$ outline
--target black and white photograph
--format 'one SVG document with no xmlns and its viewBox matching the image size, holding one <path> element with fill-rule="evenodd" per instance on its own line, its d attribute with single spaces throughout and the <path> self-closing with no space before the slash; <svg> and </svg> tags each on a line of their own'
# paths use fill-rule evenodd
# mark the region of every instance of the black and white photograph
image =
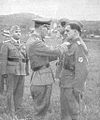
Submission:
<svg viewBox="0 0 100 120">
<path fill-rule="evenodd" d="M 100 0 L 0 0 L 0 120 L 100 120 Z"/>
</svg>

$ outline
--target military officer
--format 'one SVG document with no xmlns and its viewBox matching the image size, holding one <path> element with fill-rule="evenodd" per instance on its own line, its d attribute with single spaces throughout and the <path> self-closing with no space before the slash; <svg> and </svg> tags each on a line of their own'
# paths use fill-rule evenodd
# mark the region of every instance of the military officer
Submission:
<svg viewBox="0 0 100 120">
<path fill-rule="evenodd" d="M 67 38 L 63 40 L 67 41 L 66 40 L 70 43 L 68 47 L 68 52 L 62 55 L 64 56 L 60 59 L 59 65 L 60 63 L 60 77 L 59 75 L 60 83 L 60 95 L 61 113 L 61 120 L 79 120 L 80 108 L 80 101 L 82 97 L 82 93 L 84 90 L 84 84 L 86 80 L 88 72 L 87 67 L 88 63 L 87 58 L 88 52 L 87 48 L 80 35 L 81 35 L 81 28 L 79 24 L 77 23 L 68 23 L 65 28 L 65 33 L 67 37 Z"/>
<path fill-rule="evenodd" d="M 31 85 L 30 89 L 34 104 L 34 116 L 37 120 L 39 118 L 43 119 L 46 115 L 50 104 L 50 99 L 51 95 L 52 85 L 54 81 L 54 79 L 50 65 L 50 57 L 54 57 L 55 60 L 55 57 L 53 56 L 60 56 L 65 50 L 65 53 L 68 49 L 66 43 L 63 44 L 56 48 L 51 47 L 46 45 L 45 42 L 45 36 L 47 33 L 42 26 L 42 25 L 51 23 L 48 21 L 41 21 L 35 20 L 35 31 L 33 35 L 31 36 L 30 40 L 28 40 L 27 44 L 27 48 L 28 54 L 30 61 L 30 65 L 33 72 L 31 79 Z"/>
<path fill-rule="evenodd" d="M 2 63 L 2 76 L 6 78 L 7 78 L 7 89 L 8 87 L 7 92 L 7 109 L 10 114 L 10 115 L 14 115 L 15 113 L 21 106 L 23 95 L 24 85 L 25 77 L 27 74 L 25 73 L 27 73 L 26 69 L 26 65 L 28 62 L 28 60 L 26 56 L 26 51 L 22 48 L 24 48 L 22 44 L 20 43 L 21 31 L 20 27 L 16 25 L 14 26 L 12 26 L 10 32 L 10 41 L 9 39 L 6 43 L 5 41 L 1 49 L 3 62 Z"/>
<path fill-rule="evenodd" d="M 8 37 L 9 39 L 9 31 L 8 30 L 4 30 L 2 34 L 5 40 L 0 42 L 0 93 L 3 94 L 5 90 L 7 90 L 7 83 L 6 85 L 7 81 L 6 79 L 2 77 L 1 73 L 2 69 L 2 54 L 1 50 L 3 43 L 9 41 Z M 6 86 L 6 89 L 5 88 Z"/>
</svg>

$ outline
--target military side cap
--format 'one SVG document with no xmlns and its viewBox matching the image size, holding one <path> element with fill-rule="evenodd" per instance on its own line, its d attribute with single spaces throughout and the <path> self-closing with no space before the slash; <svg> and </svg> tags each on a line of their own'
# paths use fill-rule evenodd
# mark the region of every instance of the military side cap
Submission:
<svg viewBox="0 0 100 120">
<path fill-rule="evenodd" d="M 20 27 L 17 25 L 13 26 L 12 26 L 10 30 L 10 33 L 13 33 L 15 31 L 21 31 Z"/>
<path fill-rule="evenodd" d="M 82 30 L 83 26 L 82 22 L 78 21 L 71 21 L 68 23 L 73 23 L 78 25 Z"/>
<path fill-rule="evenodd" d="M 81 28 L 82 29 L 84 25 L 83 26 L 82 22 L 78 21 L 77 23 Z"/>
<path fill-rule="evenodd" d="M 35 26 L 33 27 L 38 28 L 41 26 L 45 26 L 46 27 L 51 24 L 51 20 L 49 19 L 40 18 L 38 19 L 33 19 L 34 23 Z"/>
</svg>

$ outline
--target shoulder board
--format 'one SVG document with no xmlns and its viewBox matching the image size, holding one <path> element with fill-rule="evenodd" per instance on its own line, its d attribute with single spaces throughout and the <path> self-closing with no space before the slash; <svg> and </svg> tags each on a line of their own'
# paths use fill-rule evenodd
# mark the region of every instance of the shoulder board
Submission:
<svg viewBox="0 0 100 120">
<path fill-rule="evenodd" d="M 12 41 L 10 40 L 7 40 L 5 41 L 2 42 L 5 43 Z"/>
<path fill-rule="evenodd" d="M 82 43 L 79 41 L 77 41 L 77 44 L 80 45 Z"/>
</svg>

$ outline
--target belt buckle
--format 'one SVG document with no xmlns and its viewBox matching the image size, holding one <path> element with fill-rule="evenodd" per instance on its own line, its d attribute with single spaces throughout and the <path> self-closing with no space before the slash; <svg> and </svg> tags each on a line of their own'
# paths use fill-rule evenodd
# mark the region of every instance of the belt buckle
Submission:
<svg viewBox="0 0 100 120">
<path fill-rule="evenodd" d="M 19 58 L 19 62 L 22 62 L 22 60 L 23 59 Z"/>
</svg>

